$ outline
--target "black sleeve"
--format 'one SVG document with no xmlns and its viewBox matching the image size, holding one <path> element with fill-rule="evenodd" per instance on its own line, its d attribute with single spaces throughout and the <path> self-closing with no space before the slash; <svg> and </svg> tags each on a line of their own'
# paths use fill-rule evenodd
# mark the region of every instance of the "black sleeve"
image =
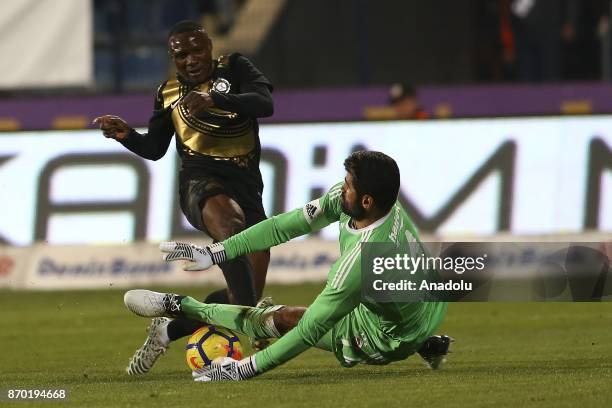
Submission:
<svg viewBox="0 0 612 408">
<path fill-rule="evenodd" d="M 238 54 L 234 54 L 230 59 L 232 68 L 232 77 L 236 79 L 239 83 L 239 93 L 221 94 L 213 91 L 210 94 L 216 107 L 229 111 L 252 117 L 263 117 L 272 116 L 274 109 L 273 102 L 271 93 L 273 88 L 269 80 L 246 58 Z"/>
<path fill-rule="evenodd" d="M 241 89 L 244 93 L 236 94 L 221 94 L 213 91 L 210 94 L 215 106 L 228 111 L 235 112 L 242 115 L 254 117 L 267 117 L 273 115 L 273 100 L 269 89 L 265 84 L 259 83 L 242 84 Z"/>
<path fill-rule="evenodd" d="M 163 104 L 162 91 L 165 85 L 165 83 L 158 88 L 155 100 L 153 114 L 149 120 L 148 128 L 148 132 L 142 135 L 132 128 L 127 139 L 120 142 L 128 149 L 134 153 L 146 159 L 153 160 L 157 160 L 164 156 L 169 146 L 172 137 L 175 131 L 171 115 L 173 111 L 169 108 L 164 109 Z"/>
</svg>

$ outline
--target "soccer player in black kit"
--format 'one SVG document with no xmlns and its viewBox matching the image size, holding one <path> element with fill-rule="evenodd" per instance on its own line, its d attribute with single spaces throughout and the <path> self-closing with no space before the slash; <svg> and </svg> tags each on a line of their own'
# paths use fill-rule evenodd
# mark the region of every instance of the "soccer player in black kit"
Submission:
<svg viewBox="0 0 612 408">
<path fill-rule="evenodd" d="M 115 139 L 131 151 L 146 159 L 157 160 L 164 156 L 174 134 L 182 165 L 179 174 L 179 192 L 181 209 L 190 223 L 217 241 L 221 241 L 266 218 L 261 197 L 263 186 L 259 165 L 261 147 L 259 139 L 257 118 L 271 116 L 273 112 L 272 84 L 247 58 L 236 53 L 212 60 L 212 43 L 206 31 L 197 22 L 185 21 L 177 24 L 171 29 L 168 38 L 168 51 L 176 67 L 176 77 L 168 79 L 158 88 L 147 134 L 140 134 L 117 116 L 105 115 L 95 119 L 105 137 Z M 220 264 L 228 288 L 210 294 L 203 302 L 209 303 L 231 303 L 250 306 L 255 305 L 263 290 L 270 252 L 261 252 Z M 203 323 L 183 318 L 174 319 L 156 318 L 151 323 L 146 341 L 130 360 L 127 371 L 130 375 L 147 373 L 160 355 L 165 352 L 170 342 L 190 334 Z"/>
</svg>

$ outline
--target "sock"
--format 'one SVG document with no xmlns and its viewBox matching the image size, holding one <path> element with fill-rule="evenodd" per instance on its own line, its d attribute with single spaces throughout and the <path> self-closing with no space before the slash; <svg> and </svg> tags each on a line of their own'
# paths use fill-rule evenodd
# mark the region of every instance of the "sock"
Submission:
<svg viewBox="0 0 612 408">
<path fill-rule="evenodd" d="M 221 263 L 219 266 L 222 270 L 229 289 L 232 293 L 236 302 L 241 305 L 254 306 L 257 300 L 254 283 L 253 270 L 249 260 L 246 256 L 241 256 L 233 260 Z M 173 341 L 191 334 L 206 322 L 213 324 L 218 324 L 224 327 L 232 328 L 222 324 L 210 322 L 208 320 L 192 319 L 182 316 L 171 321 L 167 327 L 167 334 L 170 341 Z M 205 303 L 218 304 L 229 304 L 230 302 L 226 289 L 221 289 L 208 295 L 204 301 Z M 275 337 L 273 336 L 268 336 L 264 338 Z"/>
<path fill-rule="evenodd" d="M 257 299 L 254 282 L 253 269 L 251 264 L 247 257 L 243 255 L 232 260 L 221 263 L 218 265 L 221 269 L 223 273 L 229 290 L 233 296 L 236 304 L 250 306 L 255 306 Z"/>
<path fill-rule="evenodd" d="M 190 297 L 185 297 L 180 304 L 183 312 L 187 317 L 207 323 L 221 326 L 256 339 L 279 338 L 280 334 L 274 324 L 273 315 L 275 311 L 283 307 L 283 305 L 279 305 L 263 308 L 259 308 L 235 305 L 213 304 L 208 304 L 202 303 Z"/>
<path fill-rule="evenodd" d="M 202 321 L 198 320 L 190 319 L 184 316 L 180 316 L 168 323 L 166 332 L 170 342 L 192 334 L 196 330 L 204 324 Z M 224 288 L 211 293 L 204 299 L 204 303 L 211 304 L 231 304 L 228 296 L 227 289 Z M 245 297 L 250 295 L 248 291 L 249 282 L 247 281 L 246 285 L 247 291 L 243 291 L 243 301 Z M 255 297 L 254 286 L 252 296 Z M 229 270 L 233 270 L 233 266 L 230 266 Z M 253 306 L 256 302 L 252 301 Z"/>
<path fill-rule="evenodd" d="M 166 330 L 169 341 L 174 341 L 181 338 L 192 334 L 196 330 L 203 325 L 202 321 L 193 320 L 186 317 L 181 316 L 176 318 L 168 323 Z"/>
<path fill-rule="evenodd" d="M 224 288 L 217 291 L 211 293 L 205 298 L 203 302 L 209 304 L 215 303 L 216 304 L 230 304 L 229 298 L 227 293 L 227 289 Z"/>
</svg>

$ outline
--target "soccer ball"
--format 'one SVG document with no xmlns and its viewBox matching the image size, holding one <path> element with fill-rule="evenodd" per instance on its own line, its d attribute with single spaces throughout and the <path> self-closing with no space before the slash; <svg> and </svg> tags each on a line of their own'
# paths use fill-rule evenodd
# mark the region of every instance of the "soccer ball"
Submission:
<svg viewBox="0 0 612 408">
<path fill-rule="evenodd" d="M 220 357 L 230 357 L 239 360 L 242 358 L 242 348 L 238 338 L 233 332 L 228 329 L 212 325 L 205 325 L 194 332 L 189 339 L 186 348 L 186 358 L 187 364 L 192 371 L 199 369 L 207 365 L 210 365 L 213 360 Z"/>
</svg>

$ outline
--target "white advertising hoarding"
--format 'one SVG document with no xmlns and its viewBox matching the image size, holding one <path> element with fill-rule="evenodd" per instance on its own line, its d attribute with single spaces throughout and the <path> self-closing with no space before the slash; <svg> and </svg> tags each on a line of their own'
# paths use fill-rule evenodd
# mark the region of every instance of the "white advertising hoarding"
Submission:
<svg viewBox="0 0 612 408">
<path fill-rule="evenodd" d="M 443 234 L 484 235 L 506 232 L 517 234 L 549 234 L 589 230 L 612 231 L 612 116 L 587 117 L 403 122 L 342 123 L 262 126 L 260 131 L 263 152 L 261 168 L 265 183 L 264 202 L 268 215 L 299 207 L 344 178 L 343 161 L 352 150 L 359 148 L 383 151 L 396 159 L 401 171 L 401 200 L 421 230 Z M 130 153 L 119 144 L 93 131 L 7 133 L 0 136 L 0 241 L 16 245 L 29 245 L 36 241 L 58 244 L 98 243 L 124 243 L 136 240 L 161 241 L 188 232 L 184 219 L 175 216 L 178 212 L 176 192 L 176 156 L 173 145 L 160 161 L 146 161 Z M 337 233 L 336 227 L 329 227 L 320 236 L 333 240 Z"/>
<path fill-rule="evenodd" d="M 93 73 L 93 55 L 92 0 L 13 0 L 0 2 L 0 56 L 0 88 L 14 89 L 19 88 L 90 85 Z"/>
<path fill-rule="evenodd" d="M 183 267 L 186 262 L 167 262 L 163 261 L 157 244 L 140 242 L 127 245 L 78 245 L 54 246 L 43 244 L 36 244 L 27 249 L 10 247 L 0 247 L 0 288 L 6 287 L 31 290 L 61 290 L 68 289 L 145 287 L 155 285 L 172 285 L 189 286 L 207 284 L 224 285 L 225 281 L 221 272 L 216 266 L 204 271 L 184 271 Z M 339 251 L 337 244 L 331 241 L 315 239 L 291 243 L 271 249 L 272 257 L 267 278 L 267 283 L 282 283 L 321 282 L 325 280 L 331 264 L 337 259 Z"/>
<path fill-rule="evenodd" d="M 202 271 L 186 271 L 182 269 L 186 262 L 163 262 L 157 243 L 136 242 L 125 245 L 48 245 L 39 243 L 27 248 L 0 246 L 0 288 L 35 290 L 50 290 L 142 287 L 160 285 L 183 286 L 191 287 L 205 284 L 224 285 L 223 275 L 217 267 Z M 499 251 L 495 252 L 495 245 L 485 245 L 497 255 L 496 261 L 492 267 L 497 277 L 507 276 L 529 278 L 535 264 L 551 254 L 550 249 L 558 247 L 560 253 L 568 247 L 567 242 L 583 243 L 612 258 L 612 243 L 604 241 L 611 239 L 609 234 L 595 233 L 537 236 L 508 236 L 504 234 L 488 237 L 486 241 L 502 243 Z M 271 259 L 266 279 L 267 283 L 287 284 L 309 282 L 325 282 L 331 265 L 339 255 L 338 242 L 313 238 L 289 242 L 271 249 Z M 612 280 L 602 281 L 602 293 L 611 294 Z M 502 293 L 497 293 L 498 300 L 507 298 Z M 423 240 L 430 242 L 437 239 L 425 236 Z M 431 247 L 436 255 L 437 243 Z M 207 241 L 195 240 L 199 244 L 204 245 Z M 481 237 L 469 237 L 480 241 Z"/>
</svg>

